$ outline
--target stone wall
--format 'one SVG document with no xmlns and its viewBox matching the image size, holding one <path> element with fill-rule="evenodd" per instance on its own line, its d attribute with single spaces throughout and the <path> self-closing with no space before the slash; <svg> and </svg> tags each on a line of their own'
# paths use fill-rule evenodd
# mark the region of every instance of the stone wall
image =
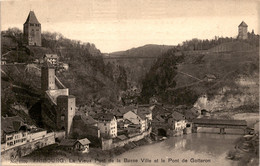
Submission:
<svg viewBox="0 0 260 166">
<path fill-rule="evenodd" d="M 64 95 L 68 96 L 69 94 L 69 89 L 56 89 L 54 90 L 47 90 L 46 93 L 51 96 L 55 103 L 58 102 L 56 100 L 58 96 L 63 95 Z"/>
<path fill-rule="evenodd" d="M 55 139 L 61 140 L 65 138 L 65 131 L 55 131 L 54 134 Z"/>
<path fill-rule="evenodd" d="M 143 133 L 133 137 L 129 138 L 129 139 L 117 142 L 113 142 L 113 140 L 112 139 L 106 140 L 102 139 L 102 150 L 107 150 L 112 149 L 117 147 L 121 147 L 131 142 L 138 141 L 149 135 L 151 132 L 151 128 L 147 131 L 143 132 Z"/>
<path fill-rule="evenodd" d="M 1 153 L 1 157 L 2 161 L 7 161 L 14 160 L 18 158 L 29 154 L 35 150 L 36 150 L 55 143 L 54 133 L 53 132 L 51 133 L 47 133 L 47 134 L 44 138 L 30 142 L 27 142 L 26 144 L 16 147 L 9 149 Z"/>
</svg>

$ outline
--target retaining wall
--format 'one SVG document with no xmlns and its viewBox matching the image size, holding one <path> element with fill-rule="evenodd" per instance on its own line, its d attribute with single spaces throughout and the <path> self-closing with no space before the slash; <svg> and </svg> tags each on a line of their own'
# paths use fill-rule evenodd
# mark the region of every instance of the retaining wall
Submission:
<svg viewBox="0 0 260 166">
<path fill-rule="evenodd" d="M 149 135 L 151 132 L 151 128 L 147 131 L 143 132 L 143 133 L 133 137 L 131 137 L 125 140 L 117 142 L 113 142 L 113 140 L 112 139 L 106 140 L 102 139 L 102 150 L 107 150 L 112 149 L 117 147 L 121 147 L 129 143 L 134 141 L 138 141 Z"/>
<path fill-rule="evenodd" d="M 6 150 L 1 153 L 1 157 L 2 161 L 7 161 L 14 160 L 20 157 L 27 155 L 31 153 L 35 150 L 55 143 L 54 133 L 53 132 L 51 133 L 47 133 L 45 137 L 41 139 L 30 142 L 27 142 L 26 144 L 19 146 Z"/>
</svg>

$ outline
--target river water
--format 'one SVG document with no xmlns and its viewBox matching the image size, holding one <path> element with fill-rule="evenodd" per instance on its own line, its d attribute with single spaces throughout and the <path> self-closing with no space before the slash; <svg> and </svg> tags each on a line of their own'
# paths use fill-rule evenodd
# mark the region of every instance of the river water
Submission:
<svg viewBox="0 0 260 166">
<path fill-rule="evenodd" d="M 237 161 L 234 161 L 226 159 L 226 155 L 229 150 L 233 149 L 235 145 L 234 143 L 237 138 L 241 137 L 242 131 L 236 130 L 226 130 L 227 134 L 223 135 L 218 134 L 219 129 L 199 129 L 197 133 L 190 134 L 177 137 L 171 137 L 161 142 L 143 146 L 133 149 L 118 156 L 114 158 L 114 162 L 109 164 L 109 166 L 120 165 L 130 165 L 134 166 L 143 165 L 165 165 L 176 166 L 181 165 L 190 166 L 233 166 L 237 165 Z"/>
</svg>

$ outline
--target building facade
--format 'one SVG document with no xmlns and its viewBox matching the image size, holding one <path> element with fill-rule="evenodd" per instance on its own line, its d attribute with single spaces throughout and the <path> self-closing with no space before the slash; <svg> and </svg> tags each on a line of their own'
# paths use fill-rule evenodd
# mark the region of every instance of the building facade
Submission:
<svg viewBox="0 0 260 166">
<path fill-rule="evenodd" d="M 140 127 L 140 131 L 141 133 L 145 131 L 148 125 L 147 126 L 147 122 L 146 118 L 139 115 L 132 111 L 129 111 L 123 115 L 124 120 L 128 120 L 135 125 L 139 125 Z"/>
<path fill-rule="evenodd" d="M 43 58 L 44 58 L 45 61 L 47 61 L 53 65 L 56 66 L 58 62 L 58 55 L 56 54 L 45 54 Z"/>
<path fill-rule="evenodd" d="M 94 116 L 94 119 L 97 120 L 98 124 L 98 128 L 99 128 L 101 134 L 106 135 L 112 138 L 118 137 L 117 136 L 117 121 L 114 115 L 109 113 L 99 113 Z"/>
<path fill-rule="evenodd" d="M 27 45 L 34 46 L 41 46 L 41 25 L 39 21 L 37 19 L 35 15 L 34 11 L 30 11 L 25 23 L 24 22 L 23 28 L 23 32 L 24 40 Z"/>
<path fill-rule="evenodd" d="M 238 39 L 244 39 L 242 40 L 247 39 L 248 39 L 248 35 L 247 30 L 248 26 L 243 20 L 240 25 L 238 27 Z"/>
</svg>

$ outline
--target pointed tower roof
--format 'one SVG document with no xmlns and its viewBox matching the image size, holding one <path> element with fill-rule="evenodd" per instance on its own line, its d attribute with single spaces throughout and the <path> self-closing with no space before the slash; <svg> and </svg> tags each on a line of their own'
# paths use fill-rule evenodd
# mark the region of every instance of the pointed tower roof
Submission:
<svg viewBox="0 0 260 166">
<path fill-rule="evenodd" d="M 34 11 L 30 11 L 25 23 L 23 24 L 29 23 L 33 23 L 40 24 L 35 15 Z"/>
<path fill-rule="evenodd" d="M 243 20 L 240 25 L 237 27 L 242 27 L 240 26 L 244 27 L 248 27 L 248 26 Z"/>
</svg>

